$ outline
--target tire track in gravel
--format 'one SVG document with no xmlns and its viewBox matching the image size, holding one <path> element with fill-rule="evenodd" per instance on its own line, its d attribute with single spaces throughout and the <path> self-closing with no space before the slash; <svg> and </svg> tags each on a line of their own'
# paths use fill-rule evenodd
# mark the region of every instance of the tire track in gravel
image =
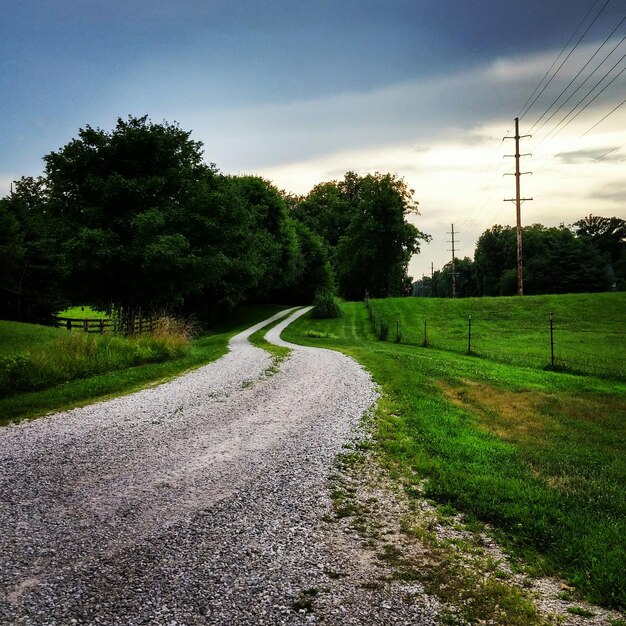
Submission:
<svg viewBox="0 0 626 626">
<path fill-rule="evenodd" d="M 268 353 L 250 345 L 247 338 L 258 329 L 291 312 L 283 312 L 231 339 L 230 352 L 219 360 L 168 383 L 116 399 L 0 430 L 0 622 L 6 624 L 290 624 L 433 623 L 430 609 L 403 606 L 402 599 L 369 593 L 339 590 L 331 573 L 350 569 L 363 556 L 354 540 L 335 540 L 336 529 L 323 520 L 332 511 L 326 482 L 333 459 L 357 432 L 362 416 L 373 406 L 377 393 L 369 375 L 356 362 L 337 352 L 293 346 L 279 339 L 280 330 L 308 309 L 298 310 L 268 333 L 267 339 L 293 349 L 274 376 L 263 375 L 273 362 Z M 298 608 L 303 592 L 326 589 L 321 613 Z"/>
</svg>

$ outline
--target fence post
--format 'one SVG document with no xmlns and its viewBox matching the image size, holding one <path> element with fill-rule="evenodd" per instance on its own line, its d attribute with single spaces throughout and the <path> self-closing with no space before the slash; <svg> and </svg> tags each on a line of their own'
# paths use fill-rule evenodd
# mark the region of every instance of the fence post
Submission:
<svg viewBox="0 0 626 626">
<path fill-rule="evenodd" d="M 471 354 L 471 328 L 472 318 L 471 313 L 468 318 L 468 342 L 467 355 Z"/>
<path fill-rule="evenodd" d="M 99 324 L 99 330 L 100 334 L 104 334 L 104 320 L 105 319 L 101 318 Z"/>
<path fill-rule="evenodd" d="M 551 312 L 549 316 L 550 336 L 551 359 L 551 366 L 553 370 L 555 365 L 554 352 L 554 344 L 553 321 L 553 313 Z"/>
<path fill-rule="evenodd" d="M 71 331 L 72 325 L 72 323 L 70 319 L 66 320 L 66 327 L 68 331 Z"/>
<path fill-rule="evenodd" d="M 427 321 L 428 320 L 424 319 L 424 330 L 423 341 L 423 345 L 425 348 L 428 344 L 427 339 Z"/>
<path fill-rule="evenodd" d="M 83 329 L 85 333 L 88 333 L 89 329 L 89 323 L 88 319 L 85 319 L 83 322 Z"/>
</svg>

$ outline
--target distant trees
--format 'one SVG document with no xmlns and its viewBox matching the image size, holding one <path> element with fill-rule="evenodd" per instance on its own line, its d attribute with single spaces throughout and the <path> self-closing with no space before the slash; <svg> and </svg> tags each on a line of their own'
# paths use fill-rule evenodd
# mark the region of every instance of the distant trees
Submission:
<svg viewBox="0 0 626 626">
<path fill-rule="evenodd" d="M 294 217 L 322 237 L 330 251 L 330 258 L 337 278 L 340 295 L 348 299 L 361 299 L 367 290 L 374 297 L 409 294 L 411 288 L 410 279 L 407 275 L 408 264 L 412 255 L 419 252 L 419 242 L 430 240 L 428 236 L 406 221 L 406 216 L 417 211 L 417 204 L 413 199 L 413 193 L 402 179 L 392 174 L 370 174 L 362 177 L 349 171 L 342 180 L 324 183 L 315 187 L 307 196 L 296 203 L 292 211 Z"/>
<path fill-rule="evenodd" d="M 470 297 L 479 295 L 475 271 L 474 264 L 470 258 L 466 257 L 462 259 L 455 259 L 456 283 L 456 293 L 457 297 Z M 452 262 L 448 262 L 441 270 L 434 272 L 432 282 L 429 278 L 432 288 L 432 297 L 452 297 Z"/>
<path fill-rule="evenodd" d="M 565 227 L 547 227 L 537 224 L 523 228 L 524 272 L 524 294 L 589 292 L 602 291 L 608 288 L 607 265 L 598 249 L 587 240 L 576 236 L 571 230 Z M 474 260 L 478 292 L 482 295 L 512 295 L 516 293 L 517 260 L 516 251 L 516 228 L 495 226 L 482 234 L 477 243 Z"/>
<path fill-rule="evenodd" d="M 617 288 L 626 288 L 626 255 L 626 222 L 617 218 L 608 218 L 589 216 L 568 227 L 546 227 L 540 224 L 523 227 L 524 277 L 524 294 L 592 292 L 603 291 L 612 288 L 617 279 Z M 482 233 L 477 243 L 473 262 L 468 258 L 456 260 L 457 297 L 514 295 L 517 291 L 517 258 L 516 231 L 514 227 L 496 225 Z M 421 281 L 413 288 L 418 295 L 432 295 L 436 297 L 452 297 L 452 264 L 448 263 L 431 278 Z"/>
<path fill-rule="evenodd" d="M 611 280 L 615 280 L 618 289 L 626 289 L 626 220 L 615 217 L 610 218 L 597 216 L 590 215 L 574 223 L 572 227 L 579 238 L 589 241 L 604 257 L 609 262 L 609 276 Z"/>
</svg>

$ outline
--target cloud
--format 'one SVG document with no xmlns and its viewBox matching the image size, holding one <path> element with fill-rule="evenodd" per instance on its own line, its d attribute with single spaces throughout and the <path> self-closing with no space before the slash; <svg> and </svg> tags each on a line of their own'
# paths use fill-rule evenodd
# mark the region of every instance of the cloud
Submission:
<svg viewBox="0 0 626 626">
<path fill-rule="evenodd" d="M 568 164 L 584 162 L 593 162 L 602 160 L 606 162 L 614 162 L 618 163 L 626 160 L 626 155 L 618 152 L 622 146 L 603 146 L 605 147 L 590 149 L 585 149 L 574 151 L 561 153 L 558 157 L 563 163 Z"/>
<path fill-rule="evenodd" d="M 228 171 L 286 166 L 343 152 L 365 150 L 410 142 L 417 150 L 444 141 L 479 144 L 492 138 L 475 133 L 478 128 L 498 124 L 500 136 L 511 127 L 520 106 L 535 89 L 554 57 L 554 51 L 541 54 L 498 59 L 489 64 L 469 70 L 422 80 L 410 81 L 367 91 L 339 93 L 331 96 L 280 103 L 268 103 L 235 107 L 211 107 L 189 110 L 181 120 L 184 126 L 193 128 L 195 135 L 204 141 L 207 158 Z M 547 91 L 522 121 L 521 130 L 529 128 L 541 111 L 540 102 L 548 102 L 562 90 L 573 76 L 575 64 L 594 53 L 595 45 L 579 48 Z M 558 135 L 557 145 L 563 146 L 562 139 L 596 112 L 615 104 L 619 94 L 607 92 L 563 133 Z M 550 123 L 542 133 L 552 128 Z"/>
</svg>

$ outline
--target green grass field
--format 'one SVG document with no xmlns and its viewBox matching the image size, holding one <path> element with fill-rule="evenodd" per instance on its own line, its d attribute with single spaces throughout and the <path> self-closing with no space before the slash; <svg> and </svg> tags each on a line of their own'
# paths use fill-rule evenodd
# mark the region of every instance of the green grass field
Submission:
<svg viewBox="0 0 626 626">
<path fill-rule="evenodd" d="M 384 319 L 389 327 L 389 340 L 395 341 L 399 330 L 402 343 L 417 345 L 427 344 L 433 348 L 464 354 L 470 349 L 473 354 L 501 362 L 541 368 L 551 366 L 551 346 L 549 318 L 552 312 L 555 368 L 576 372 L 611 376 L 626 380 L 626 292 L 615 293 L 526 296 L 521 307 L 517 297 L 452 299 L 402 298 L 369 301 L 378 321 Z M 468 347 L 470 317 L 471 315 L 471 341 Z"/>
<path fill-rule="evenodd" d="M 537 572 L 560 574 L 590 600 L 614 607 L 626 607 L 626 382 L 507 364 L 457 353 L 396 343 L 377 341 L 364 303 L 345 303 L 341 319 L 316 321 L 305 316 L 286 329 L 283 338 L 298 343 L 342 350 L 363 364 L 383 389 L 376 422 L 377 447 L 385 464 L 403 481 L 408 494 L 419 498 L 424 478 L 426 497 L 465 513 L 468 519 L 491 523 L 512 553 L 521 557 Z M 419 318 L 424 309 L 413 314 L 410 307 L 429 306 L 431 315 L 448 319 L 463 318 L 470 309 L 478 316 L 480 302 L 462 300 L 441 302 L 412 299 L 375 301 L 378 310 L 403 315 L 402 321 Z M 512 328 L 532 315 L 541 319 L 540 301 L 504 298 L 482 303 L 482 309 Z M 559 314 L 585 307 L 589 318 L 598 321 L 609 312 L 612 318 L 622 317 L 618 298 L 608 298 L 600 296 L 563 297 L 549 301 Z"/>
<path fill-rule="evenodd" d="M 96 311 L 88 306 L 74 306 L 57 313 L 58 317 L 78 319 L 102 319 L 111 317 L 104 312 Z"/>
<path fill-rule="evenodd" d="M 27 324 L 16 322 L 0 321 L 0 357 L 3 357 L 26 351 L 53 341 L 64 335 L 64 330 L 33 324 Z"/>
<path fill-rule="evenodd" d="M 97 349 L 90 360 L 90 367 L 111 358 L 111 342 L 125 344 L 113 353 L 117 360 L 108 370 L 93 375 L 75 365 L 64 369 L 65 376 L 61 381 L 57 378 L 44 388 L 34 391 L 15 393 L 7 397 L 0 397 L 0 426 L 16 420 L 33 418 L 53 411 L 62 410 L 134 391 L 143 387 L 161 382 L 217 359 L 226 352 L 228 340 L 236 333 L 272 315 L 284 307 L 267 305 L 242 308 L 227 321 L 191 343 L 184 353 L 164 360 L 135 365 L 138 347 L 133 344 L 129 351 L 125 345 L 129 340 L 108 336 L 89 336 L 89 343 L 93 342 Z M 50 353 L 54 353 L 55 360 L 61 344 L 65 345 L 70 335 L 72 344 L 87 339 L 83 333 L 32 325 L 9 322 L 0 322 L 0 366 L 8 368 L 21 365 L 18 358 L 41 349 L 44 361 Z M 139 347 L 139 355 L 150 356 L 142 343 Z M 130 355 L 130 363 L 119 358 L 121 352 L 125 356 Z M 62 352 L 71 356 L 70 351 L 64 348 Z"/>
</svg>

